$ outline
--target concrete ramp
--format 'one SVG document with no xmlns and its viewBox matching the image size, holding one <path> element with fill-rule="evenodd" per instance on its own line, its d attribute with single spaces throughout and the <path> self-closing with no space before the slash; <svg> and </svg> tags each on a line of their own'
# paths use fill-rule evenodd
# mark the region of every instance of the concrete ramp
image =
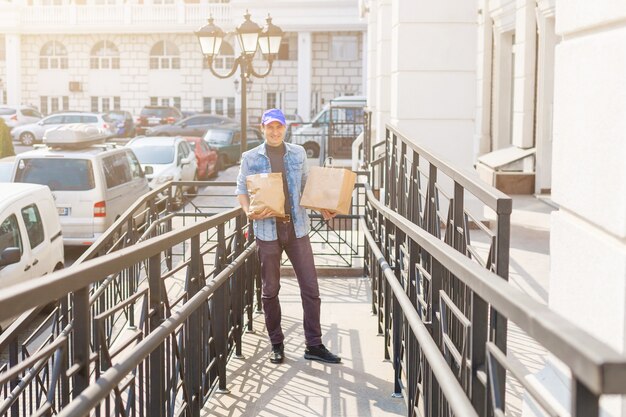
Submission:
<svg viewBox="0 0 626 417">
<path fill-rule="evenodd" d="M 384 361 L 383 337 L 377 336 L 376 320 L 371 311 L 371 296 L 369 280 L 361 278 L 320 278 L 320 288 L 322 300 L 322 318 L 323 342 L 330 350 L 343 358 L 343 363 L 331 365 L 305 360 L 303 356 L 305 345 L 302 324 L 302 311 L 297 281 L 293 278 L 282 278 L 280 297 L 283 314 L 283 329 L 285 333 L 285 363 L 277 365 L 270 363 L 267 357 L 271 347 L 265 331 L 263 314 L 255 314 L 255 333 L 244 335 L 243 352 L 246 359 L 231 358 L 228 367 L 228 394 L 214 393 L 203 409 L 202 415 L 230 417 L 241 416 L 299 416 L 368 417 L 407 416 L 405 398 L 392 398 L 393 388 L 393 370 L 390 362 Z"/>
</svg>

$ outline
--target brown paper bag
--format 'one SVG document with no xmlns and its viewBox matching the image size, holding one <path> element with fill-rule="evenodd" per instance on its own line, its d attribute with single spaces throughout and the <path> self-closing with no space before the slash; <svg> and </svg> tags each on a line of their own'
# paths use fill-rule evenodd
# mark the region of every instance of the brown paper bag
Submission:
<svg viewBox="0 0 626 417">
<path fill-rule="evenodd" d="M 261 174 L 250 175 L 246 177 L 246 183 L 250 201 L 249 211 L 259 213 L 268 207 L 274 216 L 281 217 L 285 217 L 284 204 L 285 206 L 285 196 L 283 190 L 283 186 L 282 173 L 265 173 Z"/>
<path fill-rule="evenodd" d="M 356 180 L 356 174 L 349 170 L 341 168 L 311 167 L 301 199 L 300 205 L 304 207 L 317 210 L 324 209 L 341 214 L 349 214 L 352 198 L 352 193 Z"/>
</svg>

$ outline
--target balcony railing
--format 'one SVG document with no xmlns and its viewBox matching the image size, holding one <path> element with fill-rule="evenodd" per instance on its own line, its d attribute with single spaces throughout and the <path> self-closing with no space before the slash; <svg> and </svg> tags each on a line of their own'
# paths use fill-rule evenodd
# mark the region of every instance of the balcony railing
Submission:
<svg viewBox="0 0 626 417">
<path fill-rule="evenodd" d="M 123 29 L 127 32 L 131 26 L 134 32 L 138 28 L 150 25 L 163 24 L 163 30 L 180 28 L 193 29 L 204 23 L 208 16 L 212 15 L 220 25 L 228 26 L 231 22 L 231 6 L 227 4 L 192 4 L 178 3 L 163 5 L 133 5 L 129 4 L 119 5 L 73 5 L 27 6 L 17 6 L 13 4 L 0 4 L 0 29 L 12 29 L 32 33 L 48 31 L 52 28 L 61 28 L 65 31 L 94 30 L 100 26 L 108 32 Z"/>
</svg>

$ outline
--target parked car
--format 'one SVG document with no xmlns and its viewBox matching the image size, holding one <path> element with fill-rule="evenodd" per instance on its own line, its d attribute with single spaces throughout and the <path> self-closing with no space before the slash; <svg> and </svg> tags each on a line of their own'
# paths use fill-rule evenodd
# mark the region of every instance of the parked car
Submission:
<svg viewBox="0 0 626 417">
<path fill-rule="evenodd" d="M 110 124 L 113 132 L 113 136 L 126 138 L 135 136 L 135 122 L 132 115 L 128 111 L 118 110 L 114 110 L 106 113 L 105 118 Z"/>
<path fill-rule="evenodd" d="M 64 252 L 61 227 L 52 193 L 48 187 L 34 184 L 22 184 L 6 183 L 0 185 L 0 194 L 3 198 L 0 202 L 0 289 L 29 279 L 41 276 L 62 268 L 64 264 Z"/>
<path fill-rule="evenodd" d="M 17 155 L 12 178 L 14 182 L 42 184 L 49 187 L 54 197 L 63 232 L 63 241 L 65 245 L 91 245 L 137 200 L 149 191 L 148 182 L 132 149 L 124 148 L 117 148 L 110 144 L 92 144 L 105 136 L 100 129 L 84 125 L 71 125 L 57 128 L 49 132 L 46 137 L 46 146 L 22 153 Z M 94 130 L 99 137 L 92 134 Z"/>
<path fill-rule="evenodd" d="M 107 136 L 113 135 L 110 124 L 105 119 L 103 114 L 87 112 L 63 112 L 50 115 L 35 123 L 27 124 L 16 127 L 10 132 L 14 140 L 18 140 L 25 145 L 32 145 L 33 143 L 42 141 L 45 133 L 49 129 L 64 125 L 77 123 L 96 126 L 102 129 L 106 132 Z"/>
<path fill-rule="evenodd" d="M 197 161 L 197 178 L 200 180 L 205 180 L 216 176 L 218 172 L 218 155 L 216 150 L 212 148 L 200 137 L 183 137 L 188 143 L 195 154 Z"/>
<path fill-rule="evenodd" d="M 203 138 L 208 144 L 218 152 L 218 169 L 221 170 L 230 165 L 238 162 L 241 156 L 241 129 L 240 125 L 223 125 L 208 129 Z M 256 128 L 247 128 L 247 149 L 251 149 L 261 144 L 264 140 L 261 131 Z"/>
<path fill-rule="evenodd" d="M 136 134 L 140 135 L 144 135 L 149 127 L 151 127 L 163 124 L 172 124 L 182 119 L 183 116 L 180 110 L 175 107 L 169 106 L 144 106 L 141 111 L 135 123 L 136 130 Z"/>
<path fill-rule="evenodd" d="M 0 159 L 0 183 L 5 182 L 11 182 L 11 176 L 13 169 L 15 158 L 15 156 L 8 156 Z"/>
<path fill-rule="evenodd" d="M 146 174 L 151 189 L 157 188 L 169 181 L 188 181 L 197 180 L 197 161 L 194 153 L 186 140 L 180 137 L 136 137 L 128 142 L 127 147 L 133 150 Z M 178 201 L 182 195 L 182 189 L 174 188 L 173 193 L 179 196 Z"/>
<path fill-rule="evenodd" d="M 234 120 L 224 116 L 207 114 L 199 114 L 181 120 L 172 124 L 159 125 L 146 130 L 146 136 L 203 136 L 208 128 L 215 125 L 228 124 L 236 123 Z"/>
<path fill-rule="evenodd" d="M 26 124 L 36 123 L 43 118 L 42 114 L 36 109 L 30 106 L 18 105 L 17 106 L 1 105 L 0 108 L 0 115 L 5 121 L 10 130 L 14 128 L 14 127 Z"/>
<path fill-rule="evenodd" d="M 341 96 L 333 99 L 312 119 L 311 123 L 301 123 L 292 125 L 288 130 L 286 140 L 303 146 L 307 153 L 307 157 L 311 158 L 319 156 L 322 138 L 328 136 L 339 143 L 327 143 L 329 150 L 341 147 L 350 151 L 352 142 L 363 131 L 364 111 L 366 104 L 366 98 L 362 96 Z M 329 132 L 331 117 L 331 108 L 332 112 L 333 130 Z"/>
<path fill-rule="evenodd" d="M 286 113 L 288 114 L 284 114 L 287 125 L 288 126 L 292 125 L 292 127 L 295 127 L 304 121 L 302 119 L 298 114 L 290 114 Z"/>
</svg>

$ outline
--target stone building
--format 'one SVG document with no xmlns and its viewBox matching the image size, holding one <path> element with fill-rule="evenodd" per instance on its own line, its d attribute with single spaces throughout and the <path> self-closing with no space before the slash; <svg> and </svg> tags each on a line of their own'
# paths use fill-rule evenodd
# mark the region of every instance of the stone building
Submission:
<svg viewBox="0 0 626 417">
<path fill-rule="evenodd" d="M 235 116 L 240 110 L 239 72 L 225 80 L 219 80 L 209 72 L 194 33 L 211 14 L 223 30 L 230 33 L 214 65 L 220 73 L 227 73 L 240 49 L 231 32 L 244 21 L 243 16 L 248 9 L 253 20 L 262 27 L 269 12 L 274 22 L 286 32 L 271 74 L 265 78 L 253 78 L 248 95 L 249 117 L 254 122 L 265 107 L 281 107 L 288 113 L 299 113 L 306 121 L 327 101 L 338 95 L 364 94 L 363 74 L 365 25 L 356 12 L 357 1 L 298 1 L 273 5 L 271 1 L 261 3 L 239 0 L 228 1 L 166 0 L 158 1 L 84 0 L 18 0 L 0 3 L 0 58 L 0 103 L 25 103 L 37 106 L 45 113 L 66 109 L 101 111 L 117 107 L 137 114 L 143 105 L 173 105 L 187 111 L 204 111 Z M 260 55 L 255 60 L 256 67 L 262 70 L 266 64 Z"/>
</svg>

